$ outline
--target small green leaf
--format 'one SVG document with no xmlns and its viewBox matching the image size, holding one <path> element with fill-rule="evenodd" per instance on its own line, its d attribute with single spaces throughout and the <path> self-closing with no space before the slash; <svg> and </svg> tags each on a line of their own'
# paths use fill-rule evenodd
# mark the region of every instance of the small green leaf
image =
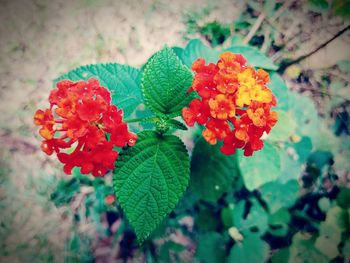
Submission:
<svg viewBox="0 0 350 263">
<path fill-rule="evenodd" d="M 193 151 L 191 163 L 191 174 L 190 189 L 197 193 L 201 199 L 211 202 L 215 202 L 226 192 L 232 188 L 233 179 L 238 176 L 237 159 L 235 155 L 228 156 L 221 153 L 219 145 L 209 145 L 204 139 L 200 139 L 196 144 Z"/>
<path fill-rule="evenodd" d="M 341 208 L 346 209 L 350 209 L 350 189 L 345 187 L 341 187 L 340 190 L 339 194 L 338 194 L 336 199 L 337 203 Z"/>
<path fill-rule="evenodd" d="M 234 53 L 243 55 L 247 60 L 247 65 L 253 66 L 253 67 L 266 69 L 271 70 L 277 70 L 278 67 L 273 63 L 273 61 L 256 48 L 249 46 L 232 46 L 227 49 L 223 51 L 230 51 Z"/>
<path fill-rule="evenodd" d="M 262 240 L 257 236 L 248 236 L 240 243 L 236 243 L 232 248 L 228 260 L 229 263 L 258 263 L 265 262 L 268 256 L 269 252 L 269 246 L 266 242 Z"/>
<path fill-rule="evenodd" d="M 138 240 L 141 242 L 159 225 L 166 215 L 170 213 L 175 207 L 187 186 L 189 178 L 189 157 L 185 146 L 178 137 L 171 135 L 166 135 L 162 136 L 152 131 L 145 131 L 138 134 L 138 140 L 136 145 L 127 149 L 121 153 L 117 160 L 114 172 L 114 187 L 121 206 L 125 212 L 128 219 L 135 230 Z"/>
<path fill-rule="evenodd" d="M 275 147 L 271 144 L 266 142 L 262 150 L 254 152 L 253 156 L 248 157 L 244 156 L 241 152 L 238 152 L 239 156 L 239 164 L 244 183 L 247 189 L 251 191 L 257 188 L 266 183 L 274 180 L 278 178 L 280 174 L 280 160 L 279 153 Z"/>
<path fill-rule="evenodd" d="M 107 88 L 111 93 L 113 105 L 114 103 L 119 108 L 123 110 L 125 117 L 130 115 L 142 101 L 142 97 L 140 87 L 140 70 L 129 66 L 113 63 L 106 64 L 96 64 L 79 67 L 65 74 L 54 80 L 54 84 L 61 80 L 66 79 L 73 81 L 86 80 L 90 78 L 95 78 L 99 80 L 101 85 Z"/>
<path fill-rule="evenodd" d="M 192 95 L 187 92 L 192 83 L 192 73 L 187 67 L 183 65 L 178 57 L 171 48 L 164 48 L 153 56 L 146 65 L 143 73 L 142 82 L 142 90 L 144 95 L 146 106 L 150 108 L 154 113 L 163 116 L 174 117 L 180 115 L 182 108 L 188 105 L 192 98 Z"/>
<path fill-rule="evenodd" d="M 269 232 L 273 235 L 278 236 L 285 236 L 287 233 L 289 229 L 289 224 L 291 217 L 290 213 L 289 212 L 286 208 L 282 208 L 275 212 L 276 213 L 270 215 L 268 219 L 269 228 Z"/>
<path fill-rule="evenodd" d="M 248 215 L 246 215 L 246 210 L 247 202 L 241 201 L 234 207 L 233 214 L 233 219 L 234 225 L 244 236 L 248 236 L 254 234 L 258 234 L 259 236 L 265 233 L 268 227 L 268 220 L 266 212 L 256 200 L 252 200 L 252 204 L 248 212 Z"/>
<path fill-rule="evenodd" d="M 267 204 L 269 208 L 271 213 L 275 213 L 281 208 L 285 207 L 286 208 L 291 207 L 295 202 L 298 196 L 299 188 L 298 182 L 295 180 L 291 180 L 284 184 L 277 181 L 267 183 L 262 186 L 260 190 L 262 195 L 262 197 Z"/>
<path fill-rule="evenodd" d="M 187 130 L 188 129 L 186 125 L 179 121 L 174 119 L 171 119 L 167 121 L 167 124 L 172 128 L 183 130 Z"/>
</svg>

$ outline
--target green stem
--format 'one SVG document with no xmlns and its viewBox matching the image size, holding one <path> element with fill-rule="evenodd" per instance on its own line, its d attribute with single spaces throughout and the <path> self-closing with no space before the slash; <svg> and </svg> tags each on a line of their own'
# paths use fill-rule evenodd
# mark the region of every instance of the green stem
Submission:
<svg viewBox="0 0 350 263">
<path fill-rule="evenodd" d="M 157 120 L 158 118 L 154 116 L 150 117 L 139 118 L 131 119 L 127 119 L 123 121 L 127 123 L 143 122 L 153 122 Z"/>
</svg>

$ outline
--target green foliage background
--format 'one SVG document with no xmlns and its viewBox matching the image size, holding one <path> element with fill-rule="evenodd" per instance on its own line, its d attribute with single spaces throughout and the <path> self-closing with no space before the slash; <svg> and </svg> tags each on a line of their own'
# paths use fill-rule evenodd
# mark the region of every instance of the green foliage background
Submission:
<svg viewBox="0 0 350 263">
<path fill-rule="evenodd" d="M 164 261 L 176 259 L 185 248 L 181 243 L 167 242 L 157 245 L 156 240 L 166 240 L 168 235 L 178 229 L 197 245 L 196 258 L 203 262 L 262 262 L 268 260 L 275 262 L 327 262 L 333 260 L 345 260 L 349 259 L 350 207 L 348 188 L 334 187 L 330 190 L 325 188 L 324 181 L 335 182 L 334 155 L 343 150 L 341 141 L 328 128 L 325 122 L 319 117 L 313 101 L 308 98 L 288 89 L 281 77 L 274 71 L 278 68 L 271 60 L 257 49 L 251 46 L 235 45 L 221 50 L 209 48 L 199 40 L 191 40 L 185 48 L 175 47 L 171 49 L 167 47 L 158 52 L 139 70 L 124 65 L 112 64 L 81 67 L 61 77 L 71 79 L 96 77 L 115 94 L 113 101 L 119 108 L 135 109 L 135 103 L 143 102 L 149 110 L 139 121 L 153 124 L 154 131 L 139 132 L 139 140 L 135 147 L 124 149 L 117 161 L 113 177 L 114 187 L 119 205 L 113 207 L 102 205 L 94 214 L 106 211 L 123 217 L 124 221 L 118 235 L 123 235 L 123 231 L 135 231 L 138 241 L 134 241 L 150 260 Z M 208 62 L 215 62 L 219 54 L 226 50 L 241 54 L 247 58 L 249 65 L 269 71 L 271 78 L 269 86 L 277 97 L 278 104 L 279 122 L 265 140 L 264 148 L 248 158 L 240 152 L 232 156 L 225 156 L 219 150 L 219 145 L 211 146 L 201 139 L 199 126 L 187 132 L 195 143 L 194 148 L 189 148 L 190 161 L 186 149 L 180 139 L 172 134 L 175 127 L 185 127 L 177 120 L 172 118 L 179 115 L 181 108 L 186 106 L 191 98 L 186 98 L 186 92 L 190 85 L 193 76 L 188 68 L 196 58 L 203 57 Z M 57 204 L 68 202 L 72 193 L 58 188 L 53 198 Z M 179 222 L 189 216 L 195 221 L 192 230 Z M 123 94 L 127 86 L 127 100 L 118 101 L 117 94 Z M 127 117 L 141 117 L 139 112 L 126 111 Z M 344 159 L 336 162 L 337 167 L 347 167 L 348 162 Z M 111 186 L 104 185 L 104 181 L 98 179 L 107 192 L 111 193 Z M 74 237 L 73 245 L 81 242 Z M 76 172 L 80 180 L 85 177 Z M 74 192 L 80 189 L 68 187 Z M 180 137 L 186 138 L 183 131 Z"/>
</svg>

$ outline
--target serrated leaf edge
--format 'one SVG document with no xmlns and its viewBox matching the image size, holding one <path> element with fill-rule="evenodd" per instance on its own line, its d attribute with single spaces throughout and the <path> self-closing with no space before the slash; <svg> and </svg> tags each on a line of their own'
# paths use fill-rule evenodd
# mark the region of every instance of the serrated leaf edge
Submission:
<svg viewBox="0 0 350 263">
<path fill-rule="evenodd" d="M 164 220 L 166 217 L 168 215 L 173 211 L 177 204 L 179 202 L 189 185 L 190 180 L 188 180 L 186 185 L 185 185 L 182 193 L 179 197 L 176 204 L 172 207 L 168 213 L 163 213 L 159 218 L 159 224 L 155 226 L 155 228 L 148 233 L 143 237 L 139 238 L 138 234 L 134 226 L 135 221 L 132 220 L 128 218 L 128 219 L 132 226 L 137 236 L 138 243 L 140 243 L 140 244 L 149 237 L 152 232 L 160 225 L 161 225 Z M 181 145 L 187 154 L 188 164 L 186 168 L 185 169 L 188 173 L 190 177 L 190 160 L 188 154 L 188 152 L 186 146 L 183 142 L 178 136 L 172 135 L 165 135 L 166 136 L 172 136 L 178 139 L 178 140 L 181 144 Z M 114 181 L 116 177 L 116 172 L 115 172 L 120 166 L 116 165 L 114 170 L 113 171 L 113 186 L 114 192 L 118 200 L 118 198 L 114 184 Z M 138 134 L 139 140 L 145 134 L 153 134 L 157 132 L 155 132 L 150 130 L 146 130 L 139 133 Z M 132 150 L 132 147 L 128 147 L 128 149 L 120 154 L 118 158 L 118 159 L 121 158 L 128 153 L 128 151 Z M 119 203 L 124 212 L 125 212 L 125 209 L 123 204 Z M 163 136 L 163 135 L 159 135 L 159 136 Z"/>
<path fill-rule="evenodd" d="M 186 69 L 194 76 L 193 72 L 186 66 L 178 56 L 172 49 L 166 45 L 166 46 L 154 54 L 146 64 L 142 73 L 141 84 L 141 91 L 145 104 L 152 112 L 158 116 L 162 117 L 167 116 L 165 117 L 171 118 L 176 117 L 181 115 L 181 112 L 176 112 L 168 114 L 163 113 L 156 109 L 150 102 L 145 93 L 144 82 L 144 75 L 148 73 L 150 64 L 156 59 L 159 54 L 165 50 L 167 50 L 174 55 L 175 58 L 179 63 L 183 69 Z M 188 92 L 188 96 L 194 96 L 189 93 Z"/>
</svg>

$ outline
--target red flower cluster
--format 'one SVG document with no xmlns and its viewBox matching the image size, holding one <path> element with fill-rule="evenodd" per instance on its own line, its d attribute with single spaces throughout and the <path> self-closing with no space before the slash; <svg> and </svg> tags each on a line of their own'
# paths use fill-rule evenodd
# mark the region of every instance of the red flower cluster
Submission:
<svg viewBox="0 0 350 263">
<path fill-rule="evenodd" d="M 87 82 L 83 81 L 74 82 L 66 80 L 61 81 L 57 83 L 57 88 L 52 91 L 49 96 L 50 108 L 45 110 L 37 110 L 34 117 L 34 123 L 41 127 L 39 133 L 44 139 L 41 145 L 41 149 L 47 154 L 50 155 L 56 152 L 59 160 L 64 164 L 64 169 L 65 173 L 70 174 L 73 167 L 80 167 L 83 174 L 91 173 L 95 176 L 103 176 L 108 169 L 113 169 L 115 160 L 118 156 L 118 152 L 114 150 L 114 146 L 118 147 L 122 147 L 126 145 L 132 146 L 136 143 L 137 135 L 128 131 L 128 125 L 124 123 L 122 118 L 123 112 L 115 106 L 110 104 L 111 98 L 109 91 L 100 85 L 97 79 L 89 79 Z"/>
<path fill-rule="evenodd" d="M 270 79 L 268 73 L 261 69 L 257 70 L 249 66 L 246 66 L 246 59 L 241 55 L 230 52 L 225 52 L 220 55 L 219 61 L 215 64 L 211 63 L 205 66 L 205 60 L 201 57 L 193 63 L 192 68 L 196 73 L 191 87 L 188 92 L 196 91 L 200 97 L 191 101 L 188 108 L 183 108 L 182 113 L 183 118 L 188 126 L 193 126 L 195 122 L 206 127 L 202 134 L 206 141 L 211 144 L 216 144 L 217 140 L 223 140 L 223 145 L 220 150 L 225 154 L 234 154 L 237 148 L 244 148 L 244 156 L 251 156 L 253 152 L 261 149 L 264 144 L 261 138 L 264 132 L 269 133 L 271 129 L 277 121 L 277 112 L 271 112 L 271 107 L 276 105 L 276 99 L 266 85 Z"/>
</svg>

